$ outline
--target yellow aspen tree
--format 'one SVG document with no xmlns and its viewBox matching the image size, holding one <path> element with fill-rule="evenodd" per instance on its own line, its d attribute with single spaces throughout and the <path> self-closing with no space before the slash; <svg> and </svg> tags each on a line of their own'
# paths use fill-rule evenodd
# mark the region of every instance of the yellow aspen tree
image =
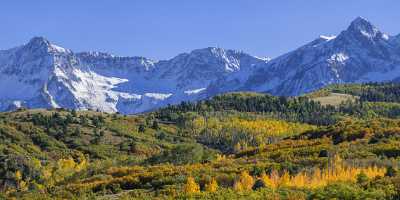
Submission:
<svg viewBox="0 0 400 200">
<path fill-rule="evenodd" d="M 240 183 L 243 188 L 243 190 L 251 190 L 254 184 L 254 182 L 255 182 L 253 177 L 249 175 L 250 174 L 246 171 L 242 171 L 240 175 L 238 181 L 237 179 L 237 183 Z"/>
<path fill-rule="evenodd" d="M 196 193 L 200 192 L 200 188 L 198 184 L 196 183 L 194 178 L 190 176 L 187 179 L 187 181 L 184 187 L 184 189 L 185 193 L 189 194 Z"/>
<path fill-rule="evenodd" d="M 17 170 L 15 174 L 15 179 L 17 184 L 18 190 L 22 191 L 26 191 L 28 188 L 27 189 L 27 184 L 24 180 L 23 182 L 23 179 L 21 171 Z"/>
<path fill-rule="evenodd" d="M 279 186 L 288 186 L 290 182 L 290 176 L 288 172 L 288 171 L 285 170 L 282 176 L 280 177 Z"/>
<path fill-rule="evenodd" d="M 342 170 L 343 166 L 343 161 L 342 159 L 339 155 L 335 155 L 333 159 L 333 163 L 334 167 L 333 165 L 334 170 Z"/>
<path fill-rule="evenodd" d="M 270 177 L 272 184 L 272 188 L 274 189 L 278 188 L 280 180 L 280 177 L 277 171 L 276 170 L 272 170 L 271 175 L 270 173 Z"/>
<path fill-rule="evenodd" d="M 216 159 L 216 161 L 222 161 L 226 159 L 226 156 L 225 155 L 217 154 Z"/>
<path fill-rule="evenodd" d="M 275 187 L 273 186 L 275 186 L 273 181 L 271 180 L 270 176 L 266 175 L 266 174 L 267 173 L 263 172 L 260 177 L 261 180 L 264 184 L 266 186 L 274 189 Z"/>
<path fill-rule="evenodd" d="M 15 174 L 15 179 L 18 181 L 22 180 L 22 174 L 18 169 Z"/>
<path fill-rule="evenodd" d="M 76 164 L 75 169 L 76 172 L 79 172 L 86 168 L 88 165 L 88 164 L 87 160 L 83 157 L 81 160 L 81 162 Z"/>
<path fill-rule="evenodd" d="M 303 187 L 307 186 L 306 180 L 307 182 L 307 177 L 305 173 L 303 172 L 304 173 L 300 173 L 293 177 L 290 181 L 289 185 L 295 187 Z"/>
<path fill-rule="evenodd" d="M 213 177 L 212 180 L 208 183 L 205 185 L 205 190 L 208 192 L 214 192 L 218 190 L 218 184 L 217 182 Z"/>
<path fill-rule="evenodd" d="M 326 173 L 320 172 L 322 171 L 318 168 L 316 168 L 313 172 L 310 178 L 310 183 L 307 185 L 311 188 L 315 188 L 320 187 L 326 185 L 325 178 L 323 177 L 326 177 Z"/>
</svg>

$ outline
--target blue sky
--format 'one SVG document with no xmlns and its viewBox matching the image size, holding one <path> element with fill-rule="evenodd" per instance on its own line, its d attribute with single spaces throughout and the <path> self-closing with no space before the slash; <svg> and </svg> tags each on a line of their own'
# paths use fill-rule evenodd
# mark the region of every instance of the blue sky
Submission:
<svg viewBox="0 0 400 200">
<path fill-rule="evenodd" d="M 144 56 L 156 59 L 168 59 L 180 53 L 211 46 L 242 50 L 254 55 L 274 57 L 294 49 L 314 39 L 322 34 L 327 35 L 337 34 L 348 26 L 351 21 L 358 16 L 364 16 L 383 31 L 393 35 L 400 33 L 400 25 L 398 21 L 400 17 L 400 0 L 336 0 L 332 1 L 316 0 L 205 0 L 68 0 L 61 1 L 49 0 L 12 0 L 0 2 L 0 49 L 6 49 L 25 43 L 34 36 L 43 36 L 58 45 L 69 48 L 76 52 L 91 50 L 110 52 L 117 55 L 132 56 Z"/>
</svg>

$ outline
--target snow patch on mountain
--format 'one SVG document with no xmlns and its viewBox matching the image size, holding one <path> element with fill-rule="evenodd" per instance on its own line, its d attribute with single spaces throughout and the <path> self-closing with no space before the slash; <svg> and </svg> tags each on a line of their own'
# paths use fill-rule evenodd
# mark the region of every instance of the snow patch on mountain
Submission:
<svg viewBox="0 0 400 200">
<path fill-rule="evenodd" d="M 389 40 L 390 38 L 390 36 L 388 34 L 384 33 L 383 32 L 382 37 L 384 40 Z"/>
<path fill-rule="evenodd" d="M 328 62 L 333 63 L 340 63 L 344 64 L 345 61 L 349 59 L 349 57 L 344 53 L 335 53 L 337 54 L 333 54 L 328 60 Z"/>
<path fill-rule="evenodd" d="M 51 43 L 50 48 L 51 50 L 56 52 L 59 53 L 70 53 L 71 51 L 56 45 L 52 44 Z"/>
<path fill-rule="evenodd" d="M 336 38 L 337 37 L 333 35 L 331 36 L 320 35 L 320 38 L 326 41 L 328 41 L 332 40 Z"/>
<path fill-rule="evenodd" d="M 170 93 L 169 94 L 157 93 L 145 93 L 144 96 L 153 98 L 157 100 L 164 100 L 172 96 L 174 94 Z"/>
<path fill-rule="evenodd" d="M 197 89 L 184 91 L 184 93 L 189 95 L 196 94 L 197 94 L 206 90 L 206 88 L 201 88 Z"/>
<path fill-rule="evenodd" d="M 62 73 L 58 70 L 57 76 L 61 78 L 62 76 L 65 85 L 71 92 L 79 103 L 80 107 L 78 108 L 85 108 L 98 109 L 107 112 L 116 112 L 117 110 L 115 105 L 118 100 L 118 96 L 122 94 L 113 90 L 118 84 L 123 83 L 128 81 L 127 79 L 123 79 L 115 77 L 105 77 L 90 71 L 84 71 L 80 69 L 73 69 L 71 74 L 67 75 L 64 73 Z M 74 77 L 72 78 L 66 78 L 68 77 Z"/>
</svg>

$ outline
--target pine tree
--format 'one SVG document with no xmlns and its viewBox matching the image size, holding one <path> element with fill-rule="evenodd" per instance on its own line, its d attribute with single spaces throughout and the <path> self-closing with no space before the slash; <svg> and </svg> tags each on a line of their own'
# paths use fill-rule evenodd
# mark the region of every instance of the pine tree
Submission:
<svg viewBox="0 0 400 200">
<path fill-rule="evenodd" d="M 71 109 L 71 114 L 73 117 L 77 117 L 77 113 L 75 109 L 73 109 L 72 111 Z"/>
<path fill-rule="evenodd" d="M 159 130 L 159 128 L 160 128 L 157 120 L 154 120 L 152 124 L 152 129 Z"/>
<path fill-rule="evenodd" d="M 73 131 L 73 136 L 80 136 L 81 135 L 81 131 L 79 127 L 76 127 L 74 133 Z"/>
<path fill-rule="evenodd" d="M 140 124 L 138 128 L 138 132 L 142 133 L 145 132 L 145 128 L 146 129 L 144 124 Z"/>
<path fill-rule="evenodd" d="M 387 167 L 386 171 L 385 176 L 393 177 L 397 175 L 397 170 L 395 169 L 391 166 L 390 166 L 388 167 Z"/>
</svg>

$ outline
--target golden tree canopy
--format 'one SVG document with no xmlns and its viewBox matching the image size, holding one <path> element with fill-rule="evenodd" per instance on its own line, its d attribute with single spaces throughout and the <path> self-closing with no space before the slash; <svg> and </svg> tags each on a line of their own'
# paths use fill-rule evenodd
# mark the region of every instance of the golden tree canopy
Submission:
<svg viewBox="0 0 400 200">
<path fill-rule="evenodd" d="M 189 193 L 188 194 L 200 192 L 200 188 L 198 184 L 196 183 L 194 178 L 190 176 L 187 179 L 187 181 L 184 187 L 184 189 L 185 193 Z"/>
<path fill-rule="evenodd" d="M 218 190 L 218 184 L 217 182 L 214 178 L 210 181 L 211 182 L 205 185 L 205 190 L 208 192 L 214 192 Z"/>
</svg>

